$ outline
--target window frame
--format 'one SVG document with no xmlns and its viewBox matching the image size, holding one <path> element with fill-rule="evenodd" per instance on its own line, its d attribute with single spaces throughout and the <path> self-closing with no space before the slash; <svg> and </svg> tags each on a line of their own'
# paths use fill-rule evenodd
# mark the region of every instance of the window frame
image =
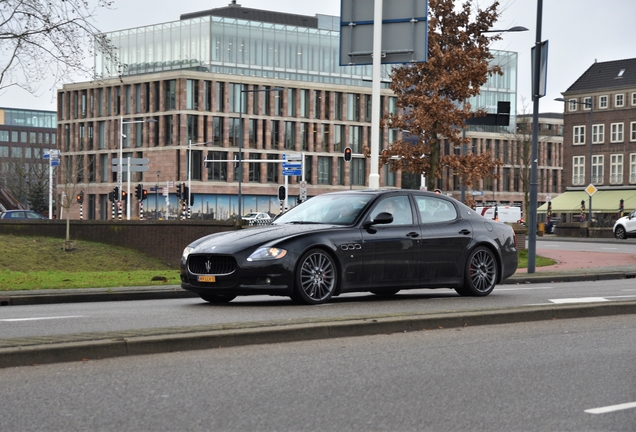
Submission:
<svg viewBox="0 0 636 432">
<path fill-rule="evenodd" d="M 610 142 L 613 143 L 620 143 L 624 142 L 624 123 L 622 122 L 618 122 L 616 123 L 611 123 L 610 126 Z"/>
<path fill-rule="evenodd" d="M 584 125 L 575 125 L 577 126 L 573 126 L 573 131 L 572 144 L 575 145 L 585 145 L 586 130 L 586 126 Z"/>
</svg>

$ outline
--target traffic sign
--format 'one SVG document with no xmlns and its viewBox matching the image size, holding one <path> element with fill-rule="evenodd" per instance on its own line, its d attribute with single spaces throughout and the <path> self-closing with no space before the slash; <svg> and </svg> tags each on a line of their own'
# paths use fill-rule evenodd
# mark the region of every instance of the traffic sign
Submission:
<svg viewBox="0 0 636 432">
<path fill-rule="evenodd" d="M 59 166 L 59 159 L 51 159 L 51 166 Z"/>
<path fill-rule="evenodd" d="M 302 162 L 284 162 L 282 163 L 283 169 L 301 169 L 302 167 Z"/>
<path fill-rule="evenodd" d="M 300 176 L 302 175 L 302 171 L 301 169 L 295 170 L 290 169 L 288 170 L 283 170 L 283 175 L 286 176 Z"/>
<path fill-rule="evenodd" d="M 586 188 L 585 190 L 590 197 L 596 193 L 598 189 L 592 184 L 589 184 Z"/>
<path fill-rule="evenodd" d="M 300 198 L 303 202 L 304 201 L 307 199 L 307 182 L 305 181 L 301 181 L 299 185 L 300 187 Z"/>
<path fill-rule="evenodd" d="M 484 192 L 482 191 L 472 191 L 472 195 L 475 196 L 483 196 L 484 194 Z"/>
<path fill-rule="evenodd" d="M 290 161 L 294 160 L 301 161 L 302 159 L 302 154 L 300 153 L 294 153 L 290 154 L 283 154 L 283 160 L 286 161 Z"/>
</svg>

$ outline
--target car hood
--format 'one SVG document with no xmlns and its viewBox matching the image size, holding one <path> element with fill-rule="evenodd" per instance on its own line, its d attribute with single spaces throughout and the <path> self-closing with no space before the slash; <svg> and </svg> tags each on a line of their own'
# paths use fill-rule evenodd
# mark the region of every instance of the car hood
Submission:
<svg viewBox="0 0 636 432">
<path fill-rule="evenodd" d="M 286 224 L 284 225 L 269 225 L 261 227 L 247 228 L 231 231 L 213 234 L 199 239 L 189 245 L 191 249 L 190 253 L 235 253 L 249 248 L 251 249 L 269 243 L 274 244 L 289 238 L 311 232 L 321 231 L 336 227 L 335 225 L 312 224 Z"/>
<path fill-rule="evenodd" d="M 620 218 L 615 222 L 614 226 L 618 225 L 620 223 L 625 223 L 629 218 L 626 216 L 624 216 Z"/>
</svg>

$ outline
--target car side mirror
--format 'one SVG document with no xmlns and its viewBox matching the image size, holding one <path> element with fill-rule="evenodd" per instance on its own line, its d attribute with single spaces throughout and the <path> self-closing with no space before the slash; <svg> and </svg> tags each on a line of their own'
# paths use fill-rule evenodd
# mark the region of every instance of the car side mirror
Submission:
<svg viewBox="0 0 636 432">
<path fill-rule="evenodd" d="M 365 227 L 369 227 L 373 225 L 382 224 L 389 224 L 393 222 L 393 216 L 391 213 L 385 212 L 381 212 L 372 220 L 365 223 Z"/>
</svg>

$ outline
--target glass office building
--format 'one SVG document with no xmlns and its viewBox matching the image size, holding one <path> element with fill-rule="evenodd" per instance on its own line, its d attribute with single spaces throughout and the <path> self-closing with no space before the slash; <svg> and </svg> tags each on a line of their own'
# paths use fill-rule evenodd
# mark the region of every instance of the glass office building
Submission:
<svg viewBox="0 0 636 432">
<path fill-rule="evenodd" d="M 95 55 L 95 81 L 67 84 L 58 93 L 58 139 L 64 166 L 84 166 L 78 181 L 90 184 L 88 218 L 110 219 L 112 215 L 108 194 L 118 183 L 112 162 L 119 154 L 148 159 L 148 172 L 131 173 L 131 182 L 144 184 L 144 188 L 159 186 L 170 190 L 167 199 L 149 192 L 145 217 L 178 217 L 182 206 L 176 201 L 175 184 L 191 183 L 193 218 L 220 219 L 238 217 L 238 188 L 242 188 L 242 212 L 256 211 L 279 212 L 278 187 L 286 181 L 281 162 L 284 153 L 303 153 L 308 196 L 356 187 L 361 189 L 368 183 L 369 161 L 360 156 L 371 137 L 371 66 L 339 66 L 339 17 L 319 15 L 313 17 L 244 8 L 234 5 L 185 15 L 178 21 L 106 33 L 117 48 L 121 69 L 102 52 Z M 511 101 L 511 113 L 516 112 L 517 53 L 496 51 L 494 61 L 503 69 L 503 76 L 493 76 L 471 104 L 495 112 L 498 101 Z M 380 186 L 402 188 L 402 175 L 385 167 L 380 169 Z M 397 100 L 385 83 L 381 91 L 381 114 L 395 112 Z M 295 205 L 299 192 L 300 177 L 289 176 L 289 205 Z M 380 135 L 380 149 L 387 148 L 402 132 L 384 129 Z M 350 163 L 343 160 L 344 147 L 351 147 L 355 156 Z M 453 178 L 442 178 L 439 186 L 453 187 Z M 383 66 L 383 77 L 388 78 L 391 66 Z M 242 159 L 242 178 L 236 159 Z M 479 133 L 495 133 L 482 127 Z"/>
</svg>

